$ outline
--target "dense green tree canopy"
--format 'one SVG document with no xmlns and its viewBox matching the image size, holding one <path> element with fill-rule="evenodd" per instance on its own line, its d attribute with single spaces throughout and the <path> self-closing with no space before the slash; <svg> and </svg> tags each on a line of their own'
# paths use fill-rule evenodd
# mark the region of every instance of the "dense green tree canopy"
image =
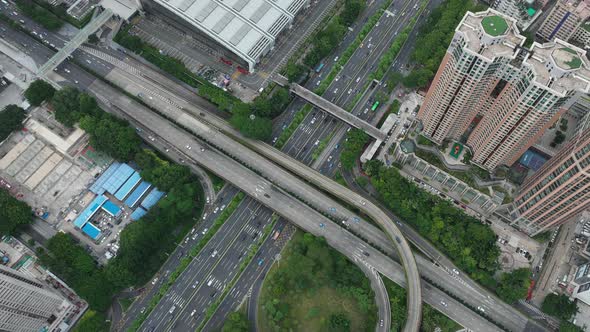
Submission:
<svg viewBox="0 0 590 332">
<path fill-rule="evenodd" d="M 351 169 L 360 156 L 361 152 L 362 152 L 364 147 L 369 141 L 369 136 L 363 131 L 359 129 L 353 128 L 347 134 L 347 140 L 343 144 L 343 149 L 341 155 L 340 160 L 344 169 Z"/>
<path fill-rule="evenodd" d="M 55 15 L 48 10 L 36 4 L 30 0 L 15 0 L 18 7 L 23 13 L 50 31 L 55 31 L 63 26 L 63 22 Z"/>
<path fill-rule="evenodd" d="M 510 304 L 515 302 L 520 299 L 524 299 L 527 295 L 527 291 L 530 285 L 531 272 L 529 268 L 520 268 L 508 273 L 502 273 L 496 291 L 499 297 L 506 302 Z"/>
<path fill-rule="evenodd" d="M 249 332 L 249 322 L 246 315 L 241 312 L 232 312 L 227 318 L 223 325 L 222 332 Z"/>
<path fill-rule="evenodd" d="M 9 192 L 2 188 L 0 188 L 0 235 L 5 235 L 14 234 L 17 229 L 21 226 L 29 224 L 32 222 L 32 209 L 24 202 L 18 200 L 12 196 L 11 196 Z"/>
<path fill-rule="evenodd" d="M 39 79 L 30 84 L 26 91 L 25 90 L 24 94 L 29 103 L 34 106 L 39 106 L 43 102 L 52 98 L 55 92 L 55 90 L 52 85 L 43 80 Z"/>
<path fill-rule="evenodd" d="M 55 93 L 51 101 L 55 115 L 56 120 L 57 120 L 66 126 L 71 127 L 78 121 L 81 115 L 80 112 L 79 101 L 78 99 L 80 92 L 76 89 L 72 87 L 65 87 Z"/>
<path fill-rule="evenodd" d="M 575 302 L 570 300 L 568 296 L 563 294 L 557 295 L 551 293 L 546 296 L 543 302 L 541 307 L 542 311 L 548 314 L 567 321 L 577 312 L 577 306 Z"/>
<path fill-rule="evenodd" d="M 15 105 L 10 104 L 6 106 L 0 113 L 0 142 L 4 141 L 12 132 L 21 128 L 22 128 L 22 123 L 25 118 L 25 111 L 21 108 Z"/>
</svg>

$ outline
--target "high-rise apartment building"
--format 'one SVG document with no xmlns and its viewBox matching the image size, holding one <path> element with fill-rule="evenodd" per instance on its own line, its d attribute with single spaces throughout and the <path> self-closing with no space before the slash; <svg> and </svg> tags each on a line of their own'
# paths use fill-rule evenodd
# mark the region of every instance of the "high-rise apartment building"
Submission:
<svg viewBox="0 0 590 332">
<path fill-rule="evenodd" d="M 514 224 L 530 235 L 534 235 L 561 224 L 571 219 L 590 207 L 590 128 L 581 125 L 582 130 L 559 150 L 557 154 L 547 162 L 533 175 L 527 178 L 514 202 L 515 208 L 513 214 Z M 587 117 L 583 121 L 590 121 Z"/>
<path fill-rule="evenodd" d="M 459 25 L 418 114 L 423 126 L 423 134 L 439 145 L 446 139 L 463 140 L 473 151 L 472 162 L 491 171 L 500 165 L 512 165 L 574 101 L 579 95 L 578 91 L 588 92 L 590 88 L 590 73 L 584 51 L 560 40 L 542 45 L 535 43 L 529 51 L 522 47 L 525 39 L 518 31 L 515 20 L 493 10 L 477 13 L 467 13 Z"/>
<path fill-rule="evenodd" d="M 495 0 L 490 3 L 492 8 L 516 20 L 520 28 L 525 29 L 531 24 L 537 12 L 535 8 L 535 0 Z"/>
<path fill-rule="evenodd" d="M 558 1 L 553 8 L 537 32 L 537 35 L 545 40 L 550 41 L 556 39 L 569 40 L 577 29 L 584 21 L 590 17 L 590 0 L 558 0 Z"/>
<path fill-rule="evenodd" d="M 69 302 L 59 295 L 53 292 L 38 281 L 27 276 L 15 270 L 0 265 L 0 331 L 31 332 L 37 332 L 42 331 L 49 327 L 55 320 L 60 312 L 70 306 Z"/>
</svg>

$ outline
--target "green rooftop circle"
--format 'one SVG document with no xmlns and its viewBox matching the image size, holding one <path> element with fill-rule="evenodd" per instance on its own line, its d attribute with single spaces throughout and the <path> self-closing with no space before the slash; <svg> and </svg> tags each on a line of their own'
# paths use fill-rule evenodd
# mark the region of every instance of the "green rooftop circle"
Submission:
<svg viewBox="0 0 590 332">
<path fill-rule="evenodd" d="M 499 16 L 495 15 L 493 16 L 488 16 L 482 19 L 481 24 L 485 32 L 490 35 L 494 37 L 499 36 L 503 34 L 507 31 L 508 27 L 506 20 Z"/>
</svg>

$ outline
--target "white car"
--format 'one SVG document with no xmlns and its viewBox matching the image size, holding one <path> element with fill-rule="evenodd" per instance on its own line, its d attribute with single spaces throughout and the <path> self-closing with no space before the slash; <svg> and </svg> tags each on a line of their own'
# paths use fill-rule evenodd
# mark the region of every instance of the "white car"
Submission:
<svg viewBox="0 0 590 332">
<path fill-rule="evenodd" d="M 316 118 L 314 116 L 311 121 L 311 124 L 314 124 L 316 122 Z"/>
<path fill-rule="evenodd" d="M 457 269 L 453 268 L 452 270 L 454 274 L 455 273 L 457 275 L 459 275 L 459 271 Z"/>
<path fill-rule="evenodd" d="M 358 83 L 360 81 L 361 77 L 359 77 L 356 79 L 356 83 Z"/>
<path fill-rule="evenodd" d="M 205 220 L 207 216 L 207 214 L 205 213 L 202 218 L 202 220 Z"/>
<path fill-rule="evenodd" d="M 313 144 L 316 146 L 321 142 L 319 140 L 315 140 L 317 141 Z"/>
<path fill-rule="evenodd" d="M 189 151 L 190 150 L 193 148 L 189 145 L 186 145 L 186 147 Z"/>
<path fill-rule="evenodd" d="M 208 229 L 209 228 L 205 228 L 202 232 L 203 235 L 207 233 Z"/>
<path fill-rule="evenodd" d="M 214 250 L 211 256 L 212 257 L 214 258 L 214 256 L 215 258 L 218 252 L 217 250 Z"/>
<path fill-rule="evenodd" d="M 337 93 L 338 92 L 338 88 L 337 88 L 332 92 Z"/>
<path fill-rule="evenodd" d="M 226 205 L 225 204 L 221 206 L 220 211 L 223 211 L 225 209 Z"/>
<path fill-rule="evenodd" d="M 478 306 L 477 309 L 482 312 L 485 312 L 484 308 L 482 306 Z"/>
<path fill-rule="evenodd" d="M 157 276 L 156 278 L 154 278 L 153 282 L 152 280 L 152 285 L 155 285 L 158 280 Z"/>
<path fill-rule="evenodd" d="M 209 204 L 210 202 L 210 197 L 207 196 L 206 199 L 206 203 Z"/>
<path fill-rule="evenodd" d="M 195 312 L 196 314 L 196 309 L 194 309 L 191 313 L 191 317 L 194 316 Z"/>
<path fill-rule="evenodd" d="M 444 300 L 441 300 L 440 303 L 442 305 L 445 307 L 449 306 L 448 305 Z"/>
<path fill-rule="evenodd" d="M 339 57 L 340 56 L 337 56 L 334 58 L 334 62 L 338 61 Z"/>
<path fill-rule="evenodd" d="M 348 94 L 351 94 L 352 93 L 352 89 L 349 89 L 348 92 Z"/>
<path fill-rule="evenodd" d="M 198 281 L 196 281 L 192 286 L 193 289 L 195 289 L 198 284 Z"/>
<path fill-rule="evenodd" d="M 215 208 L 213 213 L 215 214 L 219 211 L 219 207 L 217 207 Z"/>
</svg>

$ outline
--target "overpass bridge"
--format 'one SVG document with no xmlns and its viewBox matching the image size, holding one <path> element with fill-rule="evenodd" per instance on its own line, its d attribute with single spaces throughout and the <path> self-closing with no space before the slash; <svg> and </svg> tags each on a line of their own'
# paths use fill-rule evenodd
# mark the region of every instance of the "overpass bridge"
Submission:
<svg viewBox="0 0 590 332">
<path fill-rule="evenodd" d="M 387 134 L 371 124 L 357 117 L 351 113 L 330 102 L 311 91 L 297 84 L 293 83 L 289 85 L 291 92 L 304 99 L 319 108 L 342 120 L 352 126 L 362 130 L 370 136 L 381 142 L 385 141 L 387 137 Z"/>
<path fill-rule="evenodd" d="M 36 74 L 41 78 L 46 78 L 46 75 L 59 65 L 62 62 L 87 40 L 90 35 L 94 33 L 113 16 L 112 10 L 107 8 L 90 22 L 82 29 L 53 56 L 42 66 L 38 70 Z"/>
</svg>

